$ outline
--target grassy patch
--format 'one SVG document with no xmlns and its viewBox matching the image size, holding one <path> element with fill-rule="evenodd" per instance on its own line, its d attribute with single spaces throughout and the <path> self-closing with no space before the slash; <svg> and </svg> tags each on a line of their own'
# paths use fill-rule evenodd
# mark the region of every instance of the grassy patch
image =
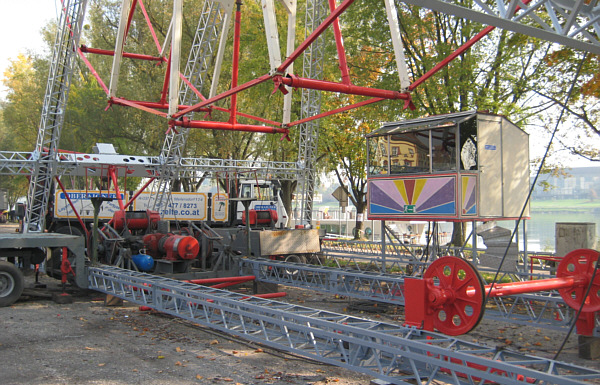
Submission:
<svg viewBox="0 0 600 385">
<path fill-rule="evenodd" d="M 600 208 L 600 200 L 591 201 L 588 199 L 565 199 L 563 200 L 536 200 L 531 202 L 531 210 L 534 211 L 587 211 L 594 209 Z"/>
</svg>

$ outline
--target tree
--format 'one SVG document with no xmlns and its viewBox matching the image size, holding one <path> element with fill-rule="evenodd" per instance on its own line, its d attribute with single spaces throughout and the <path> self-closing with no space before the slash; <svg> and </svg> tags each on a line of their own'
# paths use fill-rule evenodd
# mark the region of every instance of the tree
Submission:
<svg viewBox="0 0 600 385">
<path fill-rule="evenodd" d="M 544 59 L 549 51 L 550 44 L 502 30 L 495 30 L 484 39 L 429 78 L 413 91 L 412 98 L 417 107 L 415 111 L 404 110 L 403 103 L 387 102 L 372 106 L 374 112 L 369 120 L 368 108 L 354 111 L 345 119 L 337 117 L 328 119 L 327 124 L 331 142 L 344 143 L 337 148 L 330 145 L 331 153 L 330 159 L 336 159 L 345 171 L 345 176 L 357 186 L 365 185 L 355 182 L 365 178 L 364 166 L 355 168 L 344 166 L 348 157 L 344 151 L 357 145 L 365 152 L 365 146 L 360 133 L 367 133 L 378 126 L 380 122 L 475 109 L 507 115 L 516 123 L 523 126 L 550 107 L 551 103 L 540 98 L 532 98 L 533 91 L 548 69 Z M 386 89 L 398 89 L 398 79 L 387 24 L 376 21 L 386 19 L 382 3 L 369 1 L 358 1 L 345 13 L 342 27 L 345 31 L 347 56 L 353 82 L 360 85 Z M 397 2 L 398 15 L 402 28 L 402 37 L 409 72 L 413 81 L 417 80 L 442 60 L 464 44 L 483 28 L 480 24 Z M 456 225 L 453 244 L 461 244 L 464 240 L 464 226 Z M 335 96 L 327 100 L 331 107 L 338 107 L 347 102 L 348 98 Z M 356 130 L 356 136 L 351 137 L 344 131 L 349 128 Z M 357 192 L 353 201 L 358 201 L 361 193 Z"/>
</svg>

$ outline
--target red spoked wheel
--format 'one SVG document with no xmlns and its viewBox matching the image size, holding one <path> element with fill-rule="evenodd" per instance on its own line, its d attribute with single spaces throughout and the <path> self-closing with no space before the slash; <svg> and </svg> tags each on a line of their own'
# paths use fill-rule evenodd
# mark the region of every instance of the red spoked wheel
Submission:
<svg viewBox="0 0 600 385">
<path fill-rule="evenodd" d="M 565 303 L 574 309 L 579 310 L 591 281 L 592 286 L 582 309 L 583 312 L 595 312 L 600 311 L 600 269 L 596 273 L 592 282 L 592 278 L 600 254 L 598 251 L 589 249 L 578 249 L 567 253 L 558 266 L 556 277 L 561 278 L 571 277 L 575 278 L 577 283 L 572 288 L 563 288 L 558 290 Z"/>
<path fill-rule="evenodd" d="M 467 333 L 478 325 L 484 313 L 484 299 L 485 295 L 483 282 L 475 267 L 467 261 L 457 257 L 447 256 L 434 261 L 427 269 L 423 278 L 431 278 L 433 286 L 429 285 L 429 292 L 428 305 L 433 315 L 435 328 L 442 333 L 453 336 Z"/>
</svg>

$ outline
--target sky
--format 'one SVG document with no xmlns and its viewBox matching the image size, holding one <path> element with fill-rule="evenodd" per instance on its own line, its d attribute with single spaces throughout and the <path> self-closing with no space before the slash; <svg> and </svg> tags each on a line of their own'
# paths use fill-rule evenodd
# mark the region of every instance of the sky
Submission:
<svg viewBox="0 0 600 385">
<path fill-rule="evenodd" d="M 16 59 L 20 53 L 26 54 L 28 49 L 37 52 L 42 53 L 45 47 L 42 39 L 41 30 L 50 20 L 56 20 L 57 16 L 58 2 L 54 0 L 0 0 L 0 34 L 1 38 L 0 51 L 0 75 L 3 80 L 4 72 L 9 66 L 9 59 Z M 4 97 L 6 91 L 2 83 L 0 86 L 0 97 Z"/>
</svg>

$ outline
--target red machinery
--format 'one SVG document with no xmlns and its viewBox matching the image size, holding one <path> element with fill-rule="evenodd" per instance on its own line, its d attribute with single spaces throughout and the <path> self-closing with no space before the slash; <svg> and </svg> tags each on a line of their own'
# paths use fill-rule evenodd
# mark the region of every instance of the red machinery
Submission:
<svg viewBox="0 0 600 385">
<path fill-rule="evenodd" d="M 161 258 L 164 254 L 166 260 L 180 260 L 178 259 L 189 260 L 194 259 L 199 255 L 200 247 L 198 240 L 191 236 L 186 236 L 170 234 L 154 233 L 152 234 L 148 234 L 143 237 L 143 242 L 146 247 L 146 252 L 154 258 Z"/>
<path fill-rule="evenodd" d="M 164 232 L 157 232 L 158 224 L 161 219 L 159 213 L 151 210 L 141 211 L 129 211 L 121 210 L 116 211 L 111 222 L 116 231 L 128 230 L 129 235 L 124 235 L 127 245 L 135 250 L 143 250 L 154 259 L 165 259 L 170 261 L 183 260 L 192 260 L 198 257 L 200 252 L 200 245 L 197 239 L 188 233 L 176 234 Z"/>
<path fill-rule="evenodd" d="M 277 211 L 272 209 L 262 210 L 257 210 L 253 209 L 248 211 L 248 215 L 250 219 L 250 225 L 254 226 L 255 225 L 265 225 L 273 227 L 278 220 L 278 216 Z M 246 214 L 244 211 L 242 214 L 242 223 L 246 226 Z"/>
<path fill-rule="evenodd" d="M 552 290 L 558 290 L 566 304 L 577 311 L 581 310 L 577 323 L 577 333 L 581 335 L 592 335 L 595 324 L 595 312 L 600 311 L 600 273 L 596 274 L 596 266 L 600 256 L 600 252 L 588 249 L 578 249 L 567 254 L 558 265 L 556 278 L 485 285 L 475 267 L 467 261 L 456 257 L 443 257 L 433 262 L 426 271 L 422 279 L 412 278 L 405 278 L 405 298 L 406 324 L 429 330 L 435 329 L 447 335 L 458 335 L 466 333 L 476 327 L 483 316 L 486 296 L 498 297 Z"/>
<path fill-rule="evenodd" d="M 156 229 L 158 222 L 161 218 L 158 212 L 150 210 L 142 211 L 131 211 L 119 210 L 114 213 L 112 221 L 112 225 L 118 232 L 126 228 L 130 230 L 145 230 Z"/>
</svg>

